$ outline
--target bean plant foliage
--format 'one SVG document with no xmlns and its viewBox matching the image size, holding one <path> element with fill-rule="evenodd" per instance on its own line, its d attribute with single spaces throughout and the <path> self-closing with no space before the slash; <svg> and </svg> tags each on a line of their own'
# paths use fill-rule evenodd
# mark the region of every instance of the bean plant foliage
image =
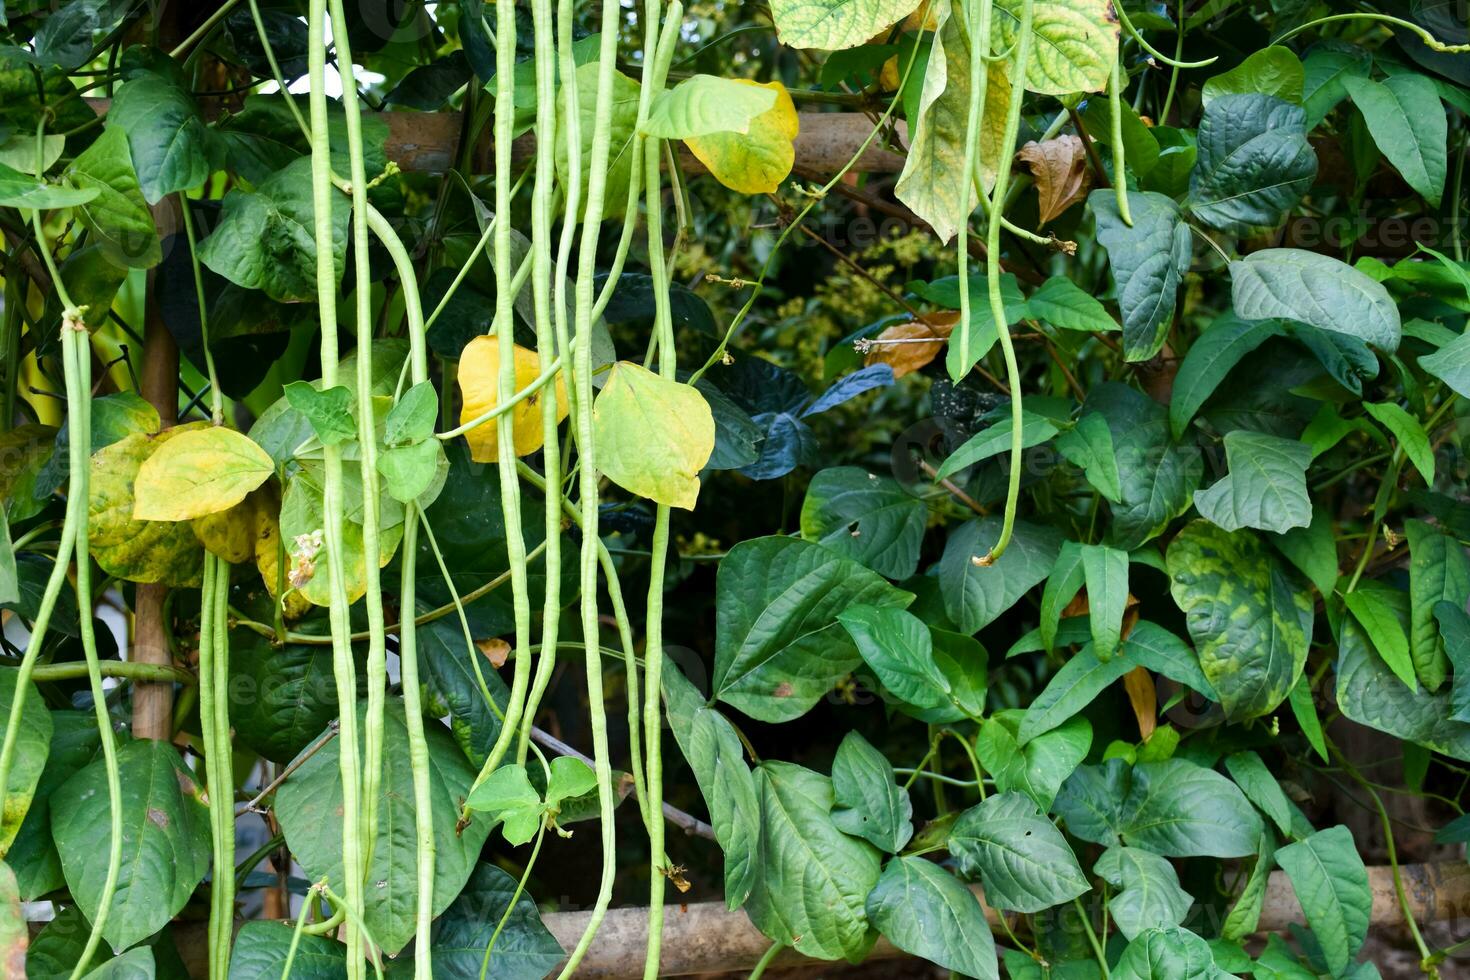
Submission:
<svg viewBox="0 0 1470 980">
<path fill-rule="evenodd" d="M 778 956 L 861 963 L 880 943 L 974 978 L 1373 977 L 1369 921 L 1404 923 L 1418 969 L 1433 977 L 1460 947 L 1416 921 L 1400 871 L 1403 801 L 1451 847 L 1470 837 L 1460 806 L 1470 767 L 1470 271 L 1462 231 L 1470 36 L 1449 5 L 1033 0 L 777 0 L 743 7 L 699 2 L 231 0 L 173 6 L 123 0 L 8 1 L 0 9 L 0 229 L 4 229 L 0 529 L 0 940 L 5 977 L 431 977 L 650 976 L 692 961 L 761 974 Z M 671 905 L 726 904 L 730 935 L 763 934 L 744 961 L 709 964 Z M 597 933 L 615 905 L 647 916 L 647 941 Z M 1369 887 L 1386 855 L 1394 903 Z"/>
</svg>

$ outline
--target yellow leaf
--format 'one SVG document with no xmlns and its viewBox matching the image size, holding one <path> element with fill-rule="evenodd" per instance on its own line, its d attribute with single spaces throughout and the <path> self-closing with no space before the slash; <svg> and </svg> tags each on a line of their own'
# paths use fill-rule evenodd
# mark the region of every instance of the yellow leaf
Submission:
<svg viewBox="0 0 1470 980">
<path fill-rule="evenodd" d="M 741 78 L 740 84 L 770 89 L 776 92 L 776 101 L 773 107 L 752 120 L 747 134 L 717 133 L 685 139 L 686 145 L 697 159 L 724 185 L 740 193 L 757 194 L 774 192 L 791 171 L 795 159 L 793 142 L 798 133 L 799 123 L 794 104 L 784 85 L 778 81 L 763 84 Z"/>
<path fill-rule="evenodd" d="M 271 597 L 282 602 L 284 616 L 288 620 L 298 619 L 310 611 L 312 603 L 289 584 L 289 571 L 282 566 L 282 559 L 289 563 L 291 559 L 282 547 L 279 519 L 281 496 L 275 485 L 268 483 L 250 496 L 248 502 L 254 504 L 254 560 L 263 582 Z"/>
<path fill-rule="evenodd" d="M 499 339 L 491 334 L 473 339 L 463 350 L 458 369 L 458 381 L 462 397 L 461 424 L 473 421 L 498 405 Z M 543 389 L 526 397 L 511 410 L 516 456 L 526 456 L 543 446 Z M 498 457 L 498 420 L 490 420 L 464 434 L 475 462 L 495 462 Z M 529 385 L 541 375 L 541 360 L 536 352 L 517 345 L 515 349 L 515 387 L 519 390 Z M 566 418 L 568 402 L 563 377 L 559 374 L 555 380 L 557 421 Z"/>
<path fill-rule="evenodd" d="M 246 435 L 227 428 L 213 426 L 206 428 L 183 432 L 163 443 L 140 467 L 134 486 L 134 520 L 184 521 L 227 510 L 240 502 L 275 472 L 274 462 L 266 452 Z"/>
<path fill-rule="evenodd" d="M 636 364 L 622 360 L 613 367 L 610 378 L 593 403 L 593 421 L 598 468 L 618 486 L 659 503 L 693 510 L 700 487 L 699 475 L 714 449 L 715 428 L 712 413 L 702 394 L 692 386 L 661 377 Z"/>
<path fill-rule="evenodd" d="M 91 492 L 88 501 L 91 555 L 104 571 L 127 581 L 164 584 L 179 587 L 194 587 L 199 581 L 203 552 L 188 524 L 135 519 L 135 486 L 144 463 L 173 441 L 209 427 L 209 423 L 199 422 L 164 430 L 156 435 L 136 432 L 98 451 L 91 458 Z"/>
</svg>

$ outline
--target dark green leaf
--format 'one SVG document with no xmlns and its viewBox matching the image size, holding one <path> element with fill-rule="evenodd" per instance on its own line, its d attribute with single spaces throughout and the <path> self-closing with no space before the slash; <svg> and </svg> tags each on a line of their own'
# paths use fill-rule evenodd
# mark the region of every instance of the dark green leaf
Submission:
<svg viewBox="0 0 1470 980">
<path fill-rule="evenodd" d="M 864 908 L 866 898 L 879 878 L 880 853 L 869 844 L 844 834 L 832 823 L 833 789 L 828 778 L 791 763 L 767 761 L 755 771 L 763 818 L 758 876 L 745 908 L 752 922 L 769 938 L 792 945 L 798 952 L 820 959 L 846 958 L 855 962 L 866 954 L 873 942 Z"/>
<path fill-rule="evenodd" d="M 1090 390 L 1084 410 L 1101 413 L 1112 436 L 1120 488 L 1119 501 L 1112 508 L 1112 537 L 1114 546 L 1130 551 L 1162 532 L 1174 518 L 1188 510 L 1204 469 L 1199 449 L 1192 443 L 1174 443 L 1170 438 L 1167 409 L 1139 391 L 1111 381 Z"/>
<path fill-rule="evenodd" d="M 1089 195 L 1088 202 L 1096 218 L 1097 238 L 1107 251 L 1117 287 L 1117 299 L 1123 318 L 1123 348 L 1128 361 L 1144 360 L 1159 352 L 1173 318 L 1179 288 L 1191 257 L 1190 231 L 1181 218 L 1179 208 L 1171 198 L 1152 192 L 1129 192 L 1132 226 L 1125 224 L 1118 212 L 1115 193 L 1099 189 Z"/>
<path fill-rule="evenodd" d="M 848 732 L 840 744 L 833 763 L 831 780 L 834 797 L 832 820 L 840 831 L 867 841 L 887 853 L 898 854 L 913 835 L 912 806 L 907 790 L 897 785 L 893 768 L 886 758 L 856 731 Z"/>
<path fill-rule="evenodd" d="M 1202 516 L 1228 531 L 1252 528 L 1282 533 L 1294 528 L 1305 528 L 1311 524 L 1311 507 L 1305 476 L 1311 457 L 1311 449 L 1301 442 L 1247 430 L 1237 430 L 1226 434 L 1223 440 L 1230 472 L 1207 489 L 1194 492 L 1195 504 Z"/>
<path fill-rule="evenodd" d="M 854 605 L 838 615 L 838 619 L 856 644 L 859 652 L 886 689 L 909 704 L 922 709 L 943 707 L 950 703 L 949 682 L 934 658 L 932 639 L 929 629 L 920 619 L 900 608 Z"/>
<path fill-rule="evenodd" d="M 1193 416 L 1242 358 L 1270 338 L 1282 334 L 1282 326 L 1274 320 L 1247 321 L 1228 313 L 1215 319 L 1190 348 L 1180 365 L 1174 384 L 1168 408 L 1171 431 L 1176 439 L 1181 438 Z"/>
<path fill-rule="evenodd" d="M 800 519 L 803 537 L 858 562 L 887 577 L 900 580 L 914 575 L 927 521 L 927 506 L 891 478 L 878 476 L 856 467 L 836 467 L 819 471 L 809 484 Z"/>
<path fill-rule="evenodd" d="M 853 604 L 906 607 L 912 595 L 893 588 L 876 574 L 826 548 L 799 539 L 768 537 L 744 541 L 732 548 L 721 563 L 717 579 L 717 628 L 713 686 L 715 696 L 757 719 L 770 722 L 788 721 L 806 712 L 860 661 L 858 652 L 836 617 Z"/>
<path fill-rule="evenodd" d="M 294 931 L 292 925 L 276 922 L 251 921 L 244 924 L 235 938 L 231 956 L 228 980 L 279 980 L 284 970 Z M 291 966 L 291 980 L 347 980 L 346 948 L 341 942 L 328 937 L 305 934 L 300 937 Z"/>
<path fill-rule="evenodd" d="M 107 127 L 91 146 L 76 158 L 68 172 L 77 187 L 99 191 L 94 199 L 78 207 L 77 214 L 111 261 L 121 266 L 132 268 L 148 268 L 158 264 L 163 254 L 153 219 L 142 193 L 131 159 L 127 136 L 121 128 Z"/>
<path fill-rule="evenodd" d="M 1123 936 L 1131 941 L 1147 929 L 1173 927 L 1182 923 L 1193 903 L 1193 898 L 1181 888 L 1176 872 L 1168 860 L 1148 851 L 1132 847 L 1114 846 L 1105 851 L 1094 866 L 1094 872 L 1119 890 L 1108 902 L 1108 909 Z"/>
<path fill-rule="evenodd" d="M 1335 976 L 1346 971 L 1366 937 L 1373 902 L 1366 869 L 1358 853 L 1355 839 L 1347 827 L 1339 825 L 1316 833 L 1306 839 L 1277 850 L 1276 862 L 1285 870 L 1329 968 Z"/>
<path fill-rule="evenodd" d="M 1061 786 L 1085 758 L 1092 742 L 1092 728 L 1085 718 L 1073 718 L 1055 728 L 1032 738 L 1022 747 L 1016 738 L 1023 714 L 1018 708 L 998 712 L 982 723 L 975 750 L 985 770 L 993 776 L 997 791 L 1021 791 L 1046 810 L 1051 807 Z"/>
<path fill-rule="evenodd" d="M 1399 312 L 1383 285 L 1332 257 L 1297 249 L 1273 248 L 1257 251 L 1230 264 L 1234 308 L 1238 316 L 1251 320 L 1284 318 L 1302 321 L 1323 330 L 1344 333 L 1392 353 L 1398 346 L 1401 332 Z"/>
<path fill-rule="evenodd" d="M 1225 777 L 1180 758 L 1159 762 L 1140 762 L 1133 768 L 1131 788 L 1120 812 L 1121 834 L 1126 844 L 1169 857 L 1243 857 L 1255 853 L 1264 825 L 1241 791 Z"/>
<path fill-rule="evenodd" d="M 523 891 L 516 900 L 513 912 L 505 918 L 518 883 L 516 879 L 491 863 L 478 863 L 460 895 L 436 921 L 431 945 L 435 973 L 448 977 L 478 977 L 486 963 L 485 951 L 493 936 L 497 937 L 488 961 L 488 976 L 510 980 L 541 980 L 565 958 L 565 952 L 544 925 L 531 896 Z M 504 917 L 504 926 L 496 933 Z"/>
<path fill-rule="evenodd" d="M 1408 183 L 1434 207 L 1438 207 L 1443 193 L 1447 170 L 1447 124 L 1438 89 L 1429 77 L 1411 73 L 1394 75 L 1380 83 L 1358 75 L 1344 76 L 1341 83 L 1362 114 L 1376 146 Z"/>
<path fill-rule="evenodd" d="M 939 567 L 940 587 L 947 615 L 965 632 L 973 633 L 993 621 L 1018 601 L 1022 595 L 1045 579 L 1055 561 L 1061 542 L 1060 534 L 1053 528 L 1020 521 L 1016 523 L 1012 540 L 1004 553 L 989 565 L 976 564 L 976 560 L 985 558 L 999 538 L 1002 523 L 999 517 L 986 517 L 970 521 L 950 534 Z"/>
<path fill-rule="evenodd" d="M 1235 94 L 1259 94 L 1276 97 L 1289 103 L 1301 104 L 1303 100 L 1304 72 L 1303 64 L 1289 48 L 1273 45 L 1254 52 L 1237 66 L 1206 81 L 1201 92 L 1203 102 L 1207 106 L 1220 97 Z"/>
<path fill-rule="evenodd" d="M 995 947 L 979 901 L 969 889 L 938 865 L 921 857 L 900 857 L 889 862 L 866 900 L 866 913 L 871 923 L 901 950 L 929 960 L 941 967 L 980 980 L 994 980 L 998 975 Z"/>
<path fill-rule="evenodd" d="M 171 743 L 141 739 L 120 745 L 116 754 L 120 773 L 123 832 L 121 870 L 104 929 L 104 938 L 116 949 L 128 947 L 162 929 L 188 902 L 210 863 L 209 818 L 204 792 Z M 70 892 L 90 921 L 98 911 L 109 863 L 98 856 L 109 853 L 111 832 L 106 772 L 100 759 L 81 770 L 58 789 L 51 799 L 53 835 Z"/>
<path fill-rule="evenodd" d="M 1120 330 L 1119 325 L 1095 297 L 1064 276 L 1053 276 L 1045 281 L 1026 301 L 1027 315 L 1057 328 L 1089 332 L 1110 332 Z"/>
<path fill-rule="evenodd" d="M 52 717 L 40 693 L 28 682 L 23 692 L 24 700 L 14 741 L 15 753 L 4 790 L 3 818 L 0 822 L 0 853 L 8 852 L 30 808 L 49 755 L 53 733 Z M 8 730 L 18 693 L 19 670 L 0 667 L 0 730 Z"/>
<path fill-rule="evenodd" d="M 994 908 L 1033 913 L 1070 901 L 1090 888 L 1069 845 L 1032 799 L 1018 792 L 997 793 L 959 815 L 948 842 L 962 874 L 982 881 L 987 902 Z"/>
<path fill-rule="evenodd" d="M 1209 945 L 1192 933 L 1177 927 L 1161 929 L 1151 929 L 1139 934 L 1125 949 L 1116 967 L 1111 973 L 1113 980 L 1218 980 L 1224 975 L 1215 964 Z"/>
<path fill-rule="evenodd" d="M 1227 94 L 1208 101 L 1198 130 L 1198 157 L 1191 179 L 1189 207 L 1204 224 L 1241 237 L 1269 230 L 1280 224 L 1310 188 L 1317 172 L 1317 157 L 1306 139 L 1305 112 L 1301 107 L 1264 94 Z"/>
<path fill-rule="evenodd" d="M 1112 503 L 1120 503 L 1122 496 L 1118 466 L 1111 432 L 1104 416 L 1097 412 L 1087 412 L 1080 417 L 1075 426 L 1058 437 L 1056 445 L 1062 456 L 1083 470 L 1088 483 Z"/>
<path fill-rule="evenodd" d="M 116 125 L 127 134 L 132 159 L 143 195 L 150 204 L 156 204 L 169 194 L 199 187 L 209 178 L 216 156 L 212 130 L 207 127 L 196 103 L 188 91 L 172 78 L 146 70 L 133 75 L 118 89 L 107 115 L 108 126 Z"/>
</svg>

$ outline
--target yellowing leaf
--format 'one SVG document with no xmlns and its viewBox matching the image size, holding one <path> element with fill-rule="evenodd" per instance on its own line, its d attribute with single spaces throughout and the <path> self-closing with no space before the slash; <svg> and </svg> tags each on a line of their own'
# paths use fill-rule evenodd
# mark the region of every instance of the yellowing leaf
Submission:
<svg viewBox="0 0 1470 980">
<path fill-rule="evenodd" d="M 267 483 L 249 497 L 246 502 L 254 505 L 254 560 L 268 593 L 282 603 L 284 615 L 287 620 L 298 619 L 310 611 L 312 604 L 302 593 L 292 588 L 289 579 L 289 565 L 293 559 L 282 546 L 279 518 L 281 507 L 281 495 L 275 484 Z"/>
<path fill-rule="evenodd" d="M 918 0 L 773 0 L 770 9 L 780 42 L 789 47 L 834 50 L 856 47 L 896 22 L 906 17 L 918 7 Z"/>
<path fill-rule="evenodd" d="M 934 39 L 922 86 L 918 121 L 912 125 L 910 151 L 894 191 L 898 198 L 934 229 L 942 241 L 948 242 L 978 204 L 978 194 L 972 189 L 968 196 L 970 208 L 962 212 L 961 198 L 970 94 L 971 47 L 962 16 L 953 12 L 948 0 L 940 0 L 935 6 L 940 25 Z M 978 184 L 987 189 L 993 182 L 998 166 L 1007 159 L 1009 148 L 1002 146 L 1004 125 L 1010 96 L 1010 82 L 1003 61 L 988 64 L 985 100 L 979 140 Z"/>
<path fill-rule="evenodd" d="M 463 350 L 458 368 L 458 381 L 462 397 L 461 424 L 473 421 L 499 405 L 498 382 L 500 366 L 499 339 L 492 335 L 476 337 Z M 543 444 L 542 390 L 526 397 L 512 409 L 514 443 L 516 456 L 524 456 L 539 450 Z M 464 434 L 475 462 L 494 462 L 498 457 L 498 420 L 491 420 L 475 427 Z M 515 349 L 515 388 L 519 390 L 531 384 L 542 372 L 541 360 L 536 352 L 517 345 Z M 562 374 L 555 379 L 558 423 L 566 417 L 568 403 Z"/>
<path fill-rule="evenodd" d="M 166 442 L 143 463 L 134 485 L 134 518 L 140 520 L 183 521 L 227 510 L 240 502 L 274 473 L 274 461 L 261 447 L 244 434 L 227 428 L 213 426 L 182 433 Z"/>
<path fill-rule="evenodd" d="M 699 474 L 714 449 L 715 424 L 708 404 L 696 388 L 660 376 L 636 364 L 622 360 L 613 367 L 610 378 L 593 403 L 593 421 L 598 468 L 618 486 L 659 503 L 693 510 L 700 486 Z"/>
<path fill-rule="evenodd" d="M 698 160 L 725 186 L 740 193 L 757 194 L 774 192 L 791 171 L 795 158 L 793 142 L 798 133 L 799 125 L 795 105 L 783 84 L 778 81 L 763 84 L 740 78 L 739 84 L 771 90 L 777 94 L 775 104 L 751 121 L 748 134 L 724 132 L 685 139 L 686 145 Z"/>
<path fill-rule="evenodd" d="M 135 432 L 93 454 L 91 461 L 91 491 L 88 502 L 90 532 L 89 543 L 91 554 L 104 571 L 127 581 L 164 584 L 177 587 L 198 586 L 203 552 L 188 524 L 134 519 L 134 484 L 144 462 L 172 440 L 209 426 L 203 422 L 165 430 L 155 435 Z"/>
</svg>

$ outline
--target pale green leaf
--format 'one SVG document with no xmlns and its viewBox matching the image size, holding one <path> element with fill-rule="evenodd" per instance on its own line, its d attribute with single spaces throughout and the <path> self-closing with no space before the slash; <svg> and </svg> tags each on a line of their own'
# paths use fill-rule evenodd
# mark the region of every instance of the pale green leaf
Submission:
<svg viewBox="0 0 1470 980">
<path fill-rule="evenodd" d="M 661 504 L 693 510 L 699 492 L 701 471 L 713 453 L 715 433 L 713 416 L 707 402 L 696 388 L 656 374 L 630 361 L 617 362 L 608 380 L 594 402 L 592 423 L 598 450 L 598 469 L 620 487 Z"/>
</svg>

